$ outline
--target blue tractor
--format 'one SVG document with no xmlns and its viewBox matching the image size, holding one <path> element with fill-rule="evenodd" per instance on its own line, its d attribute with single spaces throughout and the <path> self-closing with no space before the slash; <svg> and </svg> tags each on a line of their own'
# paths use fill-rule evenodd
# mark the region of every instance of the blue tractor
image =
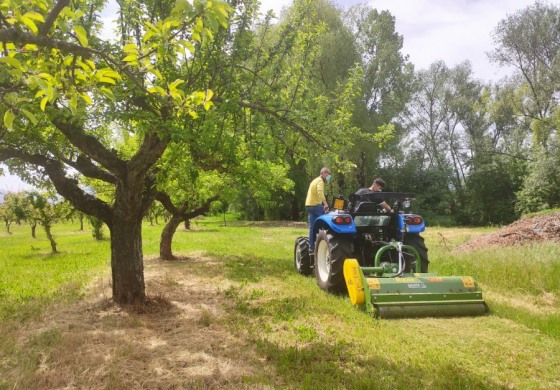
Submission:
<svg viewBox="0 0 560 390">
<path fill-rule="evenodd" d="M 484 314 L 488 310 L 477 283 L 469 276 L 440 276 L 428 272 L 428 250 L 421 234 L 426 229 L 422 216 L 408 212 L 415 194 L 407 193 L 382 192 L 363 195 L 352 194 L 347 199 L 341 196 L 334 199 L 332 211 L 318 218 L 313 227 L 313 232 L 316 236 L 314 253 L 310 253 L 308 237 L 297 237 L 294 250 L 294 267 L 299 274 L 307 276 L 315 275 L 318 286 L 325 291 L 333 293 L 347 293 L 352 304 L 361 308 L 377 317 L 455 316 Z M 394 200 L 392 212 L 385 212 L 378 204 L 381 200 Z"/>
<path fill-rule="evenodd" d="M 375 258 L 379 250 L 391 242 L 401 242 L 407 245 L 403 251 L 404 263 L 396 273 L 403 273 L 416 269 L 416 253 L 407 247 L 413 247 L 419 256 L 420 272 L 428 272 L 428 252 L 421 234 L 425 229 L 424 220 L 419 215 L 407 213 L 415 194 L 409 193 L 382 192 L 363 195 L 351 194 L 347 199 L 340 195 L 333 200 L 332 211 L 318 218 L 313 228 L 313 232 L 316 236 L 315 253 L 309 253 L 309 237 L 297 237 L 294 252 L 294 265 L 298 273 L 309 276 L 315 273 L 319 287 L 329 292 L 345 292 L 346 287 L 343 271 L 344 259 L 355 258 L 362 267 L 375 266 Z M 381 259 L 384 264 L 390 263 L 398 265 L 398 252 L 390 250 L 384 253 Z M 385 201 L 394 200 L 393 212 L 387 213 L 378 204 L 381 200 Z"/>
</svg>

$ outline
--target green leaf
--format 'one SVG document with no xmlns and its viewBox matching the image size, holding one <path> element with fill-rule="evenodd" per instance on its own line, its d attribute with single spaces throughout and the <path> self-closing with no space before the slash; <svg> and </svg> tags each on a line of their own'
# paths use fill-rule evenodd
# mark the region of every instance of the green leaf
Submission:
<svg viewBox="0 0 560 390">
<path fill-rule="evenodd" d="M 16 116 L 11 110 L 8 110 L 4 115 L 4 123 L 6 127 L 7 128 L 11 130 L 13 126 L 13 123 Z"/>
<path fill-rule="evenodd" d="M 91 105 L 93 102 L 91 98 L 88 94 L 84 92 L 79 96 L 89 105 Z"/>
<path fill-rule="evenodd" d="M 195 51 L 195 48 L 193 44 L 190 42 L 185 40 L 181 40 L 179 43 L 187 49 L 192 53 L 196 52 Z"/>
<path fill-rule="evenodd" d="M 21 110 L 32 123 L 33 125 L 37 125 L 38 121 L 35 115 L 29 111 L 25 109 L 21 109 Z"/>
<path fill-rule="evenodd" d="M 98 90 L 102 93 L 102 94 L 110 99 L 110 100 L 115 101 L 115 96 L 112 91 L 109 88 L 103 87 Z"/>
<path fill-rule="evenodd" d="M 99 77 L 99 82 L 102 82 L 114 85 L 116 84 L 115 80 L 109 77 L 101 77 L 100 79 Z"/>
<path fill-rule="evenodd" d="M 44 23 L 45 21 L 44 17 L 40 13 L 31 11 L 24 14 L 23 16 L 33 20 L 38 21 Z"/>
<path fill-rule="evenodd" d="M 20 69 L 21 69 L 21 64 L 17 59 L 7 56 L 9 57 L 0 57 L 0 63 L 6 63 L 15 68 Z"/>
<path fill-rule="evenodd" d="M 153 93 L 159 94 L 163 96 L 167 95 L 166 94 L 166 91 L 162 88 L 158 86 L 154 86 L 150 88 L 149 87 L 148 92 Z"/>
<path fill-rule="evenodd" d="M 18 93 L 16 92 L 9 92 L 4 95 L 4 101 L 10 104 L 11 105 L 16 105 L 18 102 Z"/>
<path fill-rule="evenodd" d="M 74 92 L 71 96 L 70 101 L 70 105 L 69 103 L 70 109 L 73 115 L 76 115 L 78 111 L 78 105 L 77 98 L 75 93 Z"/>
<path fill-rule="evenodd" d="M 160 79 L 163 79 L 163 75 L 161 74 L 159 70 L 155 69 L 149 69 L 148 71 L 155 76 Z"/>
<path fill-rule="evenodd" d="M 150 30 L 146 32 L 146 33 L 142 39 L 143 42 L 147 42 L 152 36 L 156 36 L 156 33 L 154 31 Z"/>
<path fill-rule="evenodd" d="M 123 47 L 123 51 L 126 53 L 133 54 L 137 54 L 139 51 L 138 47 L 134 44 L 133 43 L 129 43 Z"/>
<path fill-rule="evenodd" d="M 125 62 L 127 62 L 131 64 L 132 65 L 138 64 L 137 60 L 138 56 L 135 54 L 129 54 L 131 55 L 127 55 L 123 60 Z"/>
<path fill-rule="evenodd" d="M 180 84 L 184 83 L 184 80 L 178 79 L 173 82 L 174 83 L 169 84 L 168 88 L 169 88 L 170 91 L 174 91 Z"/>
<path fill-rule="evenodd" d="M 182 13 L 186 11 L 190 12 L 192 10 L 192 6 L 188 1 L 184 0 L 177 0 L 174 8 L 172 9 L 171 13 L 173 14 L 178 13 Z"/>
<path fill-rule="evenodd" d="M 122 78 L 120 74 L 109 68 L 104 68 L 99 70 L 99 72 L 103 74 L 104 77 L 109 77 L 117 80 L 121 80 Z"/>
<path fill-rule="evenodd" d="M 87 47 L 88 45 L 87 33 L 85 29 L 81 26 L 76 26 L 75 25 L 74 30 L 79 41 L 82 46 Z"/>
<path fill-rule="evenodd" d="M 38 29 L 36 25 L 33 21 L 33 20 L 25 16 L 22 16 L 21 18 L 21 22 L 25 24 L 31 31 L 34 35 L 37 35 L 38 33 Z"/>
<path fill-rule="evenodd" d="M 145 25 L 151 30 L 158 34 L 162 33 L 161 32 L 156 26 L 149 22 L 145 22 Z"/>
<path fill-rule="evenodd" d="M 42 111 L 45 111 L 46 105 L 48 101 L 48 97 L 46 96 L 41 100 L 40 105 L 40 107 Z"/>
</svg>

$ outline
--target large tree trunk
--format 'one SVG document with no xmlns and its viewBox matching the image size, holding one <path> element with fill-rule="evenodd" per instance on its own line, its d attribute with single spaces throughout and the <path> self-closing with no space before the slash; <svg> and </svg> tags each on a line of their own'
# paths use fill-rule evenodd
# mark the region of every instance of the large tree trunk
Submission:
<svg viewBox="0 0 560 390">
<path fill-rule="evenodd" d="M 173 216 L 168 222 L 164 228 L 161 235 L 160 244 L 160 258 L 163 260 L 171 260 L 176 259 L 172 252 L 172 240 L 175 232 L 177 228 L 183 219 L 182 216 Z"/>
<path fill-rule="evenodd" d="M 126 219 L 116 217 L 111 228 L 111 255 L 113 300 L 117 303 L 122 304 L 129 304 L 141 302 L 145 301 L 145 290 L 143 266 L 142 239 L 141 232 L 142 216 L 137 216 L 139 217 Z"/>
<path fill-rule="evenodd" d="M 113 300 L 119 304 L 133 304 L 146 301 L 143 265 L 142 238 L 142 224 L 143 218 L 153 199 L 146 195 L 144 183 L 140 176 L 131 175 L 126 185 L 119 183 L 116 188 L 115 199 L 113 206 L 112 221 L 110 225 L 111 239 L 111 259 L 113 287 Z"/>
</svg>

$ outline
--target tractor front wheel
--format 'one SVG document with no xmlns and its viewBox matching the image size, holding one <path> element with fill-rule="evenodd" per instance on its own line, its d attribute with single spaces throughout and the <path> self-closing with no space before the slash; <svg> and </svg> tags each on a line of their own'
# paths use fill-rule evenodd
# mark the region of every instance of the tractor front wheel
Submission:
<svg viewBox="0 0 560 390">
<path fill-rule="evenodd" d="M 336 236 L 325 230 L 320 230 L 315 244 L 315 271 L 317 283 L 321 289 L 333 293 L 346 292 L 346 285 L 343 273 L 343 266 L 345 259 L 352 257 L 353 251 L 353 243 L 347 236 Z"/>
<path fill-rule="evenodd" d="M 294 250 L 294 266 L 297 272 L 302 275 L 306 276 L 310 276 L 312 273 L 312 268 L 311 259 L 309 251 L 309 237 L 298 237 L 296 240 Z"/>
</svg>

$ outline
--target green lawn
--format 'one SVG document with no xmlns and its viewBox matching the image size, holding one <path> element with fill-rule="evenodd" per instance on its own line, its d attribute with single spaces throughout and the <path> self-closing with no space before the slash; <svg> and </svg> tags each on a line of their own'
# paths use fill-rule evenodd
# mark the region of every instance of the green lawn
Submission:
<svg viewBox="0 0 560 390">
<path fill-rule="evenodd" d="M 231 334 L 245 340 L 263 366 L 273 367 L 274 376 L 264 371 L 242 378 L 245 388 L 266 388 L 268 383 L 274 388 L 303 389 L 419 389 L 554 389 L 560 387 L 560 287 L 560 245 L 543 244 L 518 248 L 488 249 L 468 253 L 452 251 L 455 246 L 492 230 L 486 229 L 456 229 L 432 227 L 425 234 L 431 262 L 431 271 L 444 275 L 471 275 L 480 283 L 491 311 L 488 316 L 467 318 L 375 320 L 353 308 L 345 298 L 324 293 L 316 285 L 314 279 L 297 275 L 293 269 L 293 246 L 295 237 L 306 234 L 306 226 L 289 226 L 277 227 L 266 224 L 255 225 L 239 222 L 206 219 L 193 224 L 193 231 L 177 230 L 173 246 L 174 252 L 187 260 L 168 265 L 178 274 L 207 279 L 228 285 L 223 297 L 234 307 L 224 319 L 215 320 Z M 49 255 L 50 245 L 41 231 L 33 240 L 27 226 L 12 226 L 13 234 L 0 233 L 0 280 L 1 313 L 5 329 L 15 332 L 13 324 L 29 324 L 37 319 L 49 304 L 83 299 L 85 285 L 97 275 L 109 275 L 109 241 L 95 242 L 88 231 L 80 232 L 77 225 L 55 225 L 53 230 L 61 254 Z M 0 339 L 0 367 L 15 368 L 23 359 L 7 335 Z M 145 257 L 157 256 L 161 226 L 145 225 L 143 239 Z M 64 339 L 63 332 L 45 335 L 49 341 L 37 344 L 36 357 Z M 0 379 L 0 388 L 19 388 L 14 381 Z M 201 256 L 212 259 L 211 263 L 189 262 L 189 257 Z M 28 357 L 29 373 L 35 372 L 41 363 Z M 170 275 L 168 282 L 170 288 L 179 286 Z M 135 326 L 145 326 L 138 319 Z"/>
</svg>

